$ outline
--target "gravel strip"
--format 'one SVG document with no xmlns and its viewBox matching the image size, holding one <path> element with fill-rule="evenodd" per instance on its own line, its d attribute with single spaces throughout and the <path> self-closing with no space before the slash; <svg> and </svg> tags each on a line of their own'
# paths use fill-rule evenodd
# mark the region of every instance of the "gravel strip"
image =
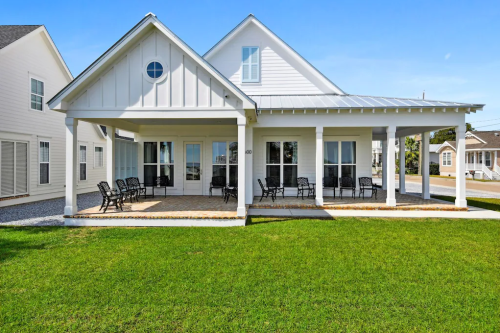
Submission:
<svg viewBox="0 0 500 333">
<path fill-rule="evenodd" d="M 35 226 L 60 226 L 64 225 L 63 213 L 65 204 L 65 198 L 58 198 L 56 199 L 52 199 L 0 208 L 0 225 Z M 102 198 L 99 192 L 94 192 L 77 195 L 78 211 L 93 207 L 101 204 Z"/>
</svg>

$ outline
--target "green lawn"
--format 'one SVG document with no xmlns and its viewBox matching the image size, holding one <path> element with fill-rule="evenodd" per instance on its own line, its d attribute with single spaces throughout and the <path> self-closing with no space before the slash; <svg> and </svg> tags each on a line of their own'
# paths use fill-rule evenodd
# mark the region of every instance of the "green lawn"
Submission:
<svg viewBox="0 0 500 333">
<path fill-rule="evenodd" d="M 468 205 L 480 208 L 496 211 L 500 211 L 500 199 L 492 198 L 484 198 L 466 197 Z M 438 199 L 451 202 L 455 202 L 455 197 L 453 196 L 448 196 L 432 195 L 432 197 Z"/>
<path fill-rule="evenodd" d="M 247 227 L 231 228 L 32 228 L 0 227 L 0 332 L 13 332 L 149 332 L 153 331 L 198 332 L 314 332 L 498 332 L 500 325 L 500 222 L 492 220 L 419 220 L 342 218 L 334 220 L 294 220 L 254 218 Z"/>
</svg>

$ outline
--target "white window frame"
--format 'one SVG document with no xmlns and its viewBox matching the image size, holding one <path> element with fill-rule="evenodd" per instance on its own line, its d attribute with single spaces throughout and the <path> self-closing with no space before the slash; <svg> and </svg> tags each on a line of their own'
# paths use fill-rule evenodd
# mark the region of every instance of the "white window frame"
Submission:
<svg viewBox="0 0 500 333">
<path fill-rule="evenodd" d="M 45 105 L 44 100 L 45 102 L 46 85 L 46 81 L 40 77 L 31 74 L 29 75 L 28 102 L 28 110 L 36 112 L 45 112 Z M 43 83 L 43 95 L 40 95 L 32 93 L 31 88 L 31 83 L 32 79 Z M 42 97 L 42 102 L 41 104 L 42 110 L 34 109 L 31 106 L 31 96 L 34 95 Z"/>
<path fill-rule="evenodd" d="M 264 178 L 268 177 L 267 176 L 267 166 L 280 166 L 280 184 L 284 184 L 284 166 L 293 165 L 297 165 L 297 177 L 301 177 L 300 173 L 301 169 L 300 157 L 301 151 L 300 147 L 301 145 L 301 140 L 297 137 L 263 137 L 263 154 L 264 154 L 263 158 L 264 171 L 263 169 Z M 284 163 L 283 152 L 284 147 L 283 142 L 297 142 L 297 164 L 289 163 Z M 280 142 L 280 164 L 267 164 L 267 142 Z M 294 187 L 284 187 L 287 188 L 296 188 Z"/>
<path fill-rule="evenodd" d="M 175 148 L 177 144 L 174 140 L 145 140 L 142 144 L 143 149 L 142 154 L 142 158 L 143 164 L 142 169 L 143 179 L 144 177 L 144 167 L 148 165 L 157 165 L 157 175 L 160 175 L 161 171 L 161 167 L 165 165 L 174 166 L 174 172 L 173 179 L 169 179 L 172 184 L 171 186 L 166 186 L 172 189 L 175 189 L 175 179 L 177 166 L 176 168 L 175 163 Z M 144 160 L 144 143 L 152 143 L 157 142 L 157 163 L 146 163 Z M 173 162 L 161 163 L 161 152 L 160 145 L 162 142 L 171 143 L 173 148 L 171 153 Z"/>
<path fill-rule="evenodd" d="M 104 166 L 104 161 L 105 157 L 104 146 L 102 145 L 96 145 L 98 144 L 94 145 L 94 168 L 103 168 Z M 96 148 L 101 148 L 102 150 L 102 165 L 96 165 L 97 158 L 96 157 Z"/>
<path fill-rule="evenodd" d="M 261 69 L 261 64 L 260 47 L 258 46 L 243 46 L 241 50 L 241 82 L 244 83 L 260 83 Z M 252 78 L 251 75 L 251 68 L 252 64 L 251 61 L 251 57 L 249 57 L 249 63 L 247 64 L 244 63 L 243 54 L 243 53 L 245 49 L 249 49 L 249 53 L 252 49 L 257 49 L 257 78 Z M 245 65 L 249 66 L 248 70 L 249 78 L 245 80 L 243 76 L 244 68 Z"/>
<path fill-rule="evenodd" d="M 450 151 L 446 151 L 442 153 L 442 166 L 452 166 L 452 160 L 451 153 Z"/>
<path fill-rule="evenodd" d="M 213 140 L 211 149 L 212 149 L 211 159 L 212 163 L 212 170 L 211 177 L 213 177 L 213 174 L 214 166 L 226 166 L 226 183 L 230 185 L 230 167 L 233 166 L 238 166 L 238 158 L 236 158 L 236 163 L 230 163 L 230 143 L 234 143 L 238 144 L 238 142 L 235 138 L 235 140 Z M 221 163 L 214 163 L 213 160 L 213 144 L 216 143 L 225 143 L 226 147 L 226 160 L 225 164 Z M 238 187 L 238 184 L 234 185 Z"/>
<path fill-rule="evenodd" d="M 86 144 L 79 144 L 78 147 L 78 178 L 79 182 L 86 182 L 88 179 L 88 145 Z M 85 169 L 85 179 L 81 179 L 81 165 L 84 164 L 85 164 L 86 168 Z M 85 147 L 85 162 L 81 162 L 81 147 Z"/>
<path fill-rule="evenodd" d="M 38 140 L 38 185 L 44 186 L 52 184 L 51 183 L 51 169 L 50 165 L 51 157 L 51 144 L 50 140 L 46 139 L 42 139 Z M 49 144 L 49 155 L 48 162 L 42 162 L 41 160 L 41 156 L 40 143 L 43 143 L 41 142 L 45 142 Z M 40 170 L 41 164 L 48 164 L 48 183 L 41 183 L 41 174 Z"/>
<path fill-rule="evenodd" d="M 338 170 L 338 176 L 339 180 L 342 176 L 342 165 L 351 166 L 355 166 L 355 171 L 356 177 L 354 178 L 359 178 L 357 166 L 358 160 L 358 150 L 359 145 L 358 138 L 354 137 L 350 138 L 351 137 L 338 138 L 326 136 L 323 140 L 323 157 L 324 155 L 325 143 L 330 142 L 338 142 L 338 154 L 337 158 L 338 164 L 324 163 L 324 157 L 323 160 L 323 173 L 325 166 L 337 166 Z M 342 163 L 342 142 L 355 142 L 356 146 L 356 153 L 355 157 L 356 163 Z M 357 179 L 353 179 L 356 185 Z M 381 157 L 379 161 L 383 160 Z M 340 187 L 340 180 L 339 185 Z"/>
</svg>

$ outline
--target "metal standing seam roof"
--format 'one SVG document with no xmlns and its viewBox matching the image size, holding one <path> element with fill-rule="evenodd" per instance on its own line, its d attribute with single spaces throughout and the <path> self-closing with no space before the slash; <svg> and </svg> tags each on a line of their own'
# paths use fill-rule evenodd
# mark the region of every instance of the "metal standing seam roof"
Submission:
<svg viewBox="0 0 500 333">
<path fill-rule="evenodd" d="M 392 109 L 399 108 L 403 109 L 414 108 L 467 108 L 480 109 L 485 105 L 481 104 L 463 103 L 442 101 L 415 99 L 401 98 L 379 97 L 358 95 L 345 95 L 325 94 L 319 95 L 248 95 L 257 103 L 257 109 L 279 110 L 302 109 L 376 109 L 387 108 Z"/>
</svg>

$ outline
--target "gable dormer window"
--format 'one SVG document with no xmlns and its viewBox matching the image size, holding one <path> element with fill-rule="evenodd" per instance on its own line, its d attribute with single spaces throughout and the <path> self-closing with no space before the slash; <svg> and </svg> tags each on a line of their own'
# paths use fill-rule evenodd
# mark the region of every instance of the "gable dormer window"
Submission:
<svg viewBox="0 0 500 333">
<path fill-rule="evenodd" d="M 31 78 L 31 108 L 32 110 L 43 111 L 43 107 L 44 87 L 44 82 Z"/>
<path fill-rule="evenodd" d="M 242 47 L 242 83 L 249 82 L 260 82 L 260 74 L 259 47 Z"/>
</svg>

